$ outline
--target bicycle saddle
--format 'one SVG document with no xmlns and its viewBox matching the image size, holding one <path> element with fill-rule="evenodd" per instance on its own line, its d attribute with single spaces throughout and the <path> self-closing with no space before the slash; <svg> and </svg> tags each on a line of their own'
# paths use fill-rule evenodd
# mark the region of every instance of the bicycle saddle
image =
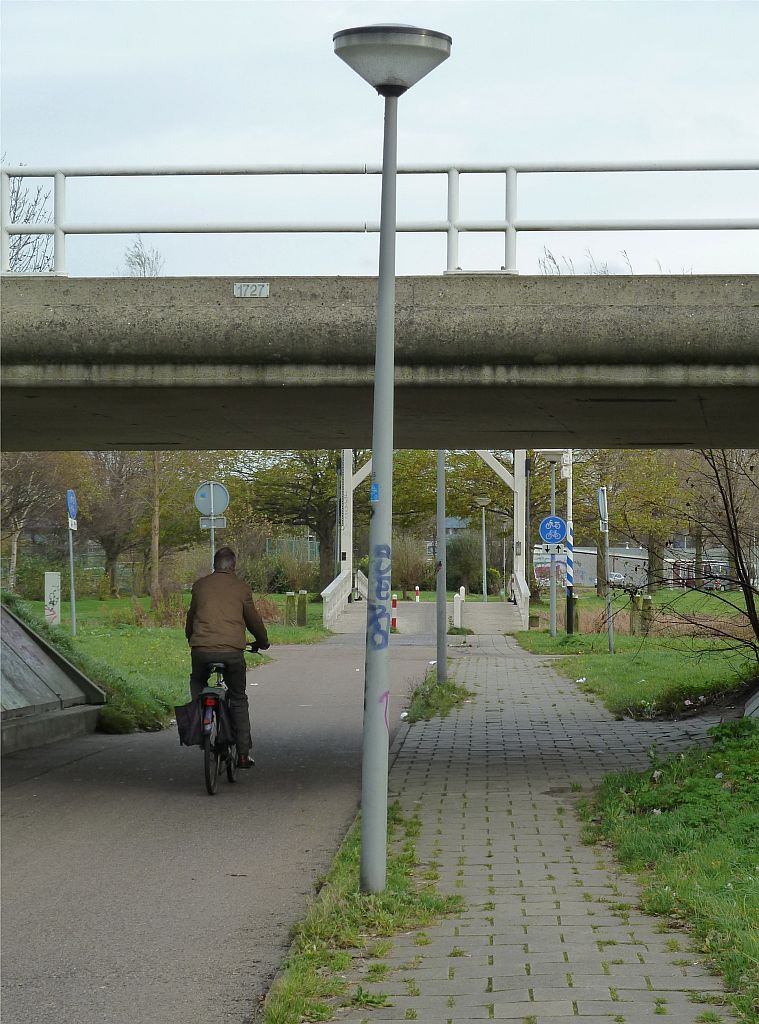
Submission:
<svg viewBox="0 0 759 1024">
<path fill-rule="evenodd" d="M 220 662 L 214 663 L 209 663 L 208 667 L 210 671 L 222 671 L 226 669 L 226 663 Z"/>
</svg>

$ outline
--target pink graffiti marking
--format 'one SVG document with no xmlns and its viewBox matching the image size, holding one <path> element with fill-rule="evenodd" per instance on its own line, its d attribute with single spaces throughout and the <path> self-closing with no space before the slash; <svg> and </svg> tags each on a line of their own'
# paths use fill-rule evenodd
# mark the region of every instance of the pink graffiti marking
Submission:
<svg viewBox="0 0 759 1024">
<path fill-rule="evenodd" d="M 378 700 L 378 703 L 384 703 L 384 717 L 386 728 L 389 732 L 389 707 L 390 691 L 388 690 L 382 694 Z"/>
</svg>

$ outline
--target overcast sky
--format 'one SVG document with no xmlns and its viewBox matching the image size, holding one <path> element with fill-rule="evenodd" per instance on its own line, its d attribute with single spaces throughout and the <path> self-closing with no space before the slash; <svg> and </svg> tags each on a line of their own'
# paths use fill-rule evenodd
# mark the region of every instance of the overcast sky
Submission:
<svg viewBox="0 0 759 1024">
<path fill-rule="evenodd" d="M 254 164 L 378 163 L 381 157 L 382 100 L 333 54 L 332 33 L 342 28 L 381 21 L 411 23 L 447 32 L 454 38 L 451 58 L 400 100 L 399 163 L 436 162 L 722 160 L 759 158 L 759 2 L 615 2 L 476 2 L 285 2 L 281 0 L 80 0 L 5 0 L 2 4 L 2 146 L 7 162 L 50 167 Z M 378 218 L 378 179 L 346 177 L 159 181 L 82 179 L 69 183 L 67 221 L 135 223 L 164 221 L 373 220 Z M 759 172 L 739 172 L 728 175 L 538 176 L 520 177 L 520 217 L 759 217 Z M 534 274 L 544 247 L 586 273 L 589 249 L 597 261 L 623 271 L 626 251 L 635 273 L 759 271 L 759 232 L 519 235 L 519 270 Z M 376 236 L 144 236 L 164 254 L 166 274 L 376 273 Z M 69 239 L 69 273 L 107 276 L 117 273 L 131 236 Z M 399 218 L 444 219 L 445 180 L 405 177 L 400 183 Z M 439 273 L 445 267 L 445 237 L 428 235 L 399 238 L 398 273 Z M 462 178 L 462 217 L 502 217 L 503 179 Z M 466 270 L 498 270 L 503 260 L 502 236 L 464 235 L 460 261 Z"/>
</svg>

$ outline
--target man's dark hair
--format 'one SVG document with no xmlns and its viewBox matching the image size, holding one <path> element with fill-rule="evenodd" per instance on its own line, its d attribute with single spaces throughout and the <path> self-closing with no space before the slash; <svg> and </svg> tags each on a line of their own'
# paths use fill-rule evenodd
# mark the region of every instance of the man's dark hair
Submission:
<svg viewBox="0 0 759 1024">
<path fill-rule="evenodd" d="M 228 547 L 222 547 L 215 552 L 213 565 L 214 570 L 229 571 L 234 571 L 236 564 L 236 557 L 234 551 Z"/>
</svg>

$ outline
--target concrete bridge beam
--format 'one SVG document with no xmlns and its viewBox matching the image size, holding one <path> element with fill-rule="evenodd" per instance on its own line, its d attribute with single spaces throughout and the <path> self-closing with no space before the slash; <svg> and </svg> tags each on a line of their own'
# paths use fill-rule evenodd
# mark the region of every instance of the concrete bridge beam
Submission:
<svg viewBox="0 0 759 1024">
<path fill-rule="evenodd" d="M 3 443 L 6 449 L 359 447 L 370 446 L 376 285 L 373 278 L 269 278 L 269 298 L 235 298 L 232 278 L 83 279 L 10 276 L 3 279 Z M 396 331 L 396 443 L 398 447 L 454 448 L 742 446 L 756 442 L 759 389 L 759 278 L 755 276 L 521 277 L 493 274 L 456 274 L 398 280 Z"/>
</svg>

